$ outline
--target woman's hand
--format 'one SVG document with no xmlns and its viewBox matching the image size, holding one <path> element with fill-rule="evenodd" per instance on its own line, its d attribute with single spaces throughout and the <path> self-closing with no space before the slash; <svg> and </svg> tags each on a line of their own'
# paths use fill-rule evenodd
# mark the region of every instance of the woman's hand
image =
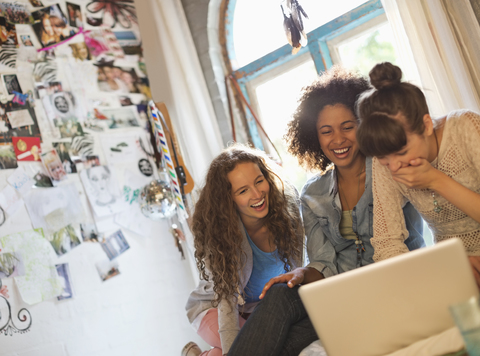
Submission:
<svg viewBox="0 0 480 356">
<path fill-rule="evenodd" d="M 480 256 L 470 256 L 469 259 L 473 272 L 477 285 L 480 291 Z"/>
<path fill-rule="evenodd" d="M 411 189 L 432 189 L 436 182 L 443 174 L 431 165 L 426 159 L 422 158 L 418 158 L 410 161 L 408 166 L 400 169 L 392 174 L 393 179 L 398 182 L 403 184 Z"/>
<path fill-rule="evenodd" d="M 273 284 L 280 283 L 285 283 L 291 288 L 299 284 L 305 284 L 313 282 L 324 278 L 323 274 L 317 270 L 313 268 L 309 267 L 299 267 L 290 272 L 286 273 L 270 279 L 265 285 L 261 294 L 259 297 L 262 300 L 268 290 Z"/>
</svg>

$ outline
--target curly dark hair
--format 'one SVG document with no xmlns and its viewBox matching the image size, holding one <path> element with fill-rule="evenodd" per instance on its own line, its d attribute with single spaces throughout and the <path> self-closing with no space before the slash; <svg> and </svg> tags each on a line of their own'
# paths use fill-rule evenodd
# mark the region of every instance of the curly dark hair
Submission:
<svg viewBox="0 0 480 356">
<path fill-rule="evenodd" d="M 287 132 L 284 136 L 285 141 L 287 142 L 288 152 L 297 157 L 299 164 L 308 170 L 318 170 L 323 173 L 332 162 L 325 155 L 321 149 L 318 137 L 316 126 L 319 114 L 323 110 L 325 106 L 332 105 L 341 104 L 348 108 L 355 116 L 355 103 L 359 95 L 370 88 L 368 80 L 356 72 L 339 66 L 334 66 L 323 73 L 310 85 L 303 88 L 300 99 L 298 101 L 298 106 L 293 115 L 293 119 L 289 122 Z"/>
<path fill-rule="evenodd" d="M 245 267 L 246 255 L 242 250 L 242 233 L 239 227 L 239 215 L 233 200 L 232 187 L 227 175 L 240 163 L 251 162 L 257 164 L 270 187 L 268 199 L 269 203 L 269 210 L 265 220 L 265 224 L 272 236 L 279 255 L 287 272 L 295 267 L 294 261 L 300 261 L 302 257 L 304 232 L 303 226 L 299 210 L 299 198 L 294 188 L 287 183 L 282 181 L 280 177 L 275 171 L 275 164 L 269 160 L 263 152 L 241 145 L 237 144 L 226 149 L 212 161 L 206 177 L 206 182 L 200 194 L 192 220 L 192 230 L 194 237 L 195 255 L 196 263 L 202 279 L 214 281 L 215 298 L 211 303 L 215 308 L 223 298 L 227 299 L 232 296 L 236 296 L 240 283 L 239 271 Z"/>
</svg>

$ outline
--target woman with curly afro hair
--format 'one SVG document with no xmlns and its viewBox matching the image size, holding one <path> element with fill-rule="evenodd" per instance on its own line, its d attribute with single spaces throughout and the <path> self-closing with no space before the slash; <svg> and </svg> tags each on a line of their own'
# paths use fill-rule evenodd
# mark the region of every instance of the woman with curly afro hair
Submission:
<svg viewBox="0 0 480 356">
<path fill-rule="evenodd" d="M 318 338 L 300 300 L 297 285 L 310 283 L 372 263 L 374 250 L 370 242 L 373 229 L 373 203 L 371 174 L 372 160 L 360 151 L 356 138 L 358 121 L 354 109 L 358 96 L 370 88 L 368 81 L 355 72 L 336 66 L 322 74 L 310 85 L 304 88 L 292 120 L 288 123 L 288 130 L 285 136 L 289 150 L 305 169 L 320 171 L 306 182 L 301 194 L 302 213 L 307 241 L 307 251 L 310 263 L 305 267 L 301 267 L 271 279 L 265 286 L 261 296 L 262 301 L 240 332 L 228 355 L 298 355 L 305 347 Z M 406 224 L 410 233 L 406 243 L 411 250 L 424 246 L 422 221 L 417 211 L 409 204 L 404 210 Z"/>
<path fill-rule="evenodd" d="M 291 270 L 302 265 L 304 231 L 300 214 L 298 194 L 294 188 L 282 180 L 276 171 L 275 165 L 260 151 L 237 144 L 225 150 L 212 161 L 206 177 L 206 183 L 202 190 L 193 215 L 192 230 L 194 237 L 195 257 L 201 277 L 200 284 L 190 295 L 186 308 L 189 319 L 200 336 L 214 348 L 201 354 L 210 356 L 227 354 L 231 344 L 248 316 L 257 304 L 264 285 L 273 277 Z M 198 355 L 202 352 L 195 343 L 188 343 L 181 355 Z"/>
</svg>

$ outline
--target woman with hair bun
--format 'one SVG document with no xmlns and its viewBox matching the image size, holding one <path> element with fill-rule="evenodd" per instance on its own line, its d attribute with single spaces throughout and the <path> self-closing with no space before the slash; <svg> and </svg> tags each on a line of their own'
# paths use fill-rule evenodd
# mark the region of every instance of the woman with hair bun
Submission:
<svg viewBox="0 0 480 356">
<path fill-rule="evenodd" d="M 192 342 L 187 344 L 182 351 L 182 356 L 215 356 L 227 353 L 240 328 L 258 303 L 260 294 L 266 282 L 273 277 L 302 265 L 304 231 L 299 210 L 299 200 L 295 188 L 284 182 L 276 172 L 275 164 L 260 151 L 240 145 L 235 145 L 225 150 L 212 161 L 192 219 L 192 230 L 194 237 L 195 257 L 201 276 L 200 285 L 191 293 L 186 306 L 188 318 L 198 333 L 213 349 L 202 353 L 196 344 Z"/>
<path fill-rule="evenodd" d="M 402 73 L 400 68 L 387 62 L 378 64 L 370 71 L 370 79 L 374 88 L 361 96 L 357 104 L 357 114 L 360 120 L 357 137 L 361 150 L 367 155 L 375 156 L 373 161 L 374 237 L 371 241 L 375 249 L 374 260 L 379 261 L 408 251 L 404 241 L 408 235 L 401 217 L 401 206 L 410 201 L 423 217 L 432 231 L 435 242 L 457 237 L 462 240 L 470 261 L 477 284 L 480 287 L 480 114 L 467 110 L 457 110 L 435 120 L 430 116 L 425 97 L 421 90 L 414 85 L 401 81 Z"/>
</svg>

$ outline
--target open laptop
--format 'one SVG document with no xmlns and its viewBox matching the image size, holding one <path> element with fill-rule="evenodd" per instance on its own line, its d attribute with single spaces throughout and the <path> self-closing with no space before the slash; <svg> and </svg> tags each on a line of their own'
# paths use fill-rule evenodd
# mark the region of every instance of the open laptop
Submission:
<svg viewBox="0 0 480 356">
<path fill-rule="evenodd" d="M 299 293 L 314 327 L 326 351 L 329 356 L 376 356 L 388 354 L 418 341 L 439 333 L 454 326 L 448 307 L 479 294 L 462 242 L 458 239 L 451 239 L 430 247 L 417 250 L 386 260 L 300 287 Z"/>
</svg>

